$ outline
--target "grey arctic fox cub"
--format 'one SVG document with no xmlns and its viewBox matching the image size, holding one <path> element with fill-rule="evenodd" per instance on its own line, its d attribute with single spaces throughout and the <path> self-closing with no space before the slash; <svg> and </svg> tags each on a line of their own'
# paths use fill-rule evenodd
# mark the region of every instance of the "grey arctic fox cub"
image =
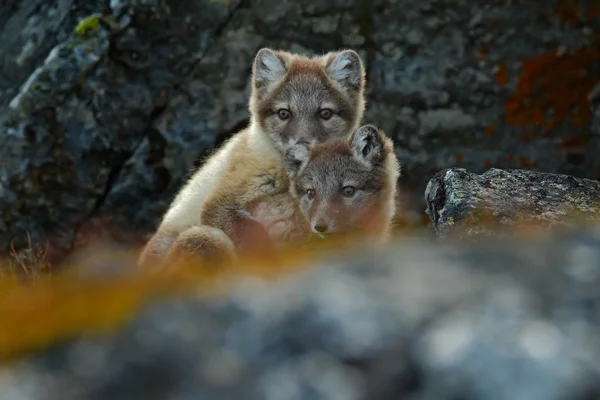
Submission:
<svg viewBox="0 0 600 400">
<path fill-rule="evenodd" d="M 394 151 L 393 141 L 371 124 L 360 127 L 348 140 L 336 139 L 312 146 L 305 142 L 301 142 L 290 148 L 285 155 L 285 167 L 291 181 L 290 194 L 295 201 L 301 214 L 312 233 L 322 236 L 350 232 L 359 233 L 365 240 L 380 244 L 385 243 L 390 239 L 392 221 L 396 210 L 395 204 L 397 181 L 400 174 L 400 165 Z"/>
</svg>

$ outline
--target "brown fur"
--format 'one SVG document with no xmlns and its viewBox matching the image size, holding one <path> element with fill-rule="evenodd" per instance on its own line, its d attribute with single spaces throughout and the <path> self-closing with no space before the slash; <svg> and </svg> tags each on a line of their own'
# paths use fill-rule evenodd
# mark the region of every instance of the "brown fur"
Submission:
<svg viewBox="0 0 600 400">
<path fill-rule="evenodd" d="M 235 250 L 231 241 L 221 230 L 207 226 L 194 227 L 187 230 L 180 234 L 167 254 L 167 260 L 176 262 L 177 258 L 197 254 L 202 254 L 203 259 L 210 262 L 232 262 L 236 260 L 236 255 Z"/>
</svg>

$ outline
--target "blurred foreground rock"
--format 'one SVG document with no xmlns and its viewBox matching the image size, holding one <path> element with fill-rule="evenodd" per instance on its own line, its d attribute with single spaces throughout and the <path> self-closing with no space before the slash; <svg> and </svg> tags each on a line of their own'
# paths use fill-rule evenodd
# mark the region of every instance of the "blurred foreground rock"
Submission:
<svg viewBox="0 0 600 400">
<path fill-rule="evenodd" d="M 359 50 L 368 70 L 368 106 L 364 122 L 378 125 L 395 140 L 403 167 L 401 217 L 409 224 L 423 221 L 423 192 L 428 180 L 441 169 L 456 165 L 477 173 L 491 167 L 538 169 L 594 178 L 600 177 L 600 143 L 591 132 L 591 94 L 599 82 L 597 0 L 582 2 L 566 0 L 535 1 L 435 0 L 361 1 L 258 1 L 167 0 L 21 1 L 0 2 L 0 120 L 5 122 L 0 129 L 0 252 L 5 252 L 13 239 L 17 248 L 27 246 L 27 233 L 36 242 L 49 239 L 57 250 L 66 251 L 92 234 L 104 232 L 120 243 L 150 234 L 174 195 L 204 154 L 248 122 L 249 73 L 254 55 L 260 47 L 269 46 L 310 54 L 343 48 Z"/>
<path fill-rule="evenodd" d="M 523 170 L 502 170 L 493 168 L 480 175 L 458 168 L 451 168 L 440 172 L 431 179 L 426 190 L 427 212 L 438 235 L 460 237 L 484 234 L 496 236 L 508 228 L 509 233 L 515 225 L 545 229 L 560 226 L 566 226 L 583 221 L 591 221 L 600 220 L 600 182 L 587 179 L 576 178 L 568 175 L 554 174 Z"/>
<path fill-rule="evenodd" d="M 106 337 L 85 335 L 73 340 L 63 340 L 42 352 L 16 361 L 0 371 L 0 397 L 4 400 L 148 399 L 341 400 L 375 399 L 580 400 L 600 397 L 600 341 L 597 334 L 600 324 L 600 226 L 539 240 L 492 241 L 458 247 L 409 238 L 400 239 L 385 252 L 370 252 L 357 248 L 349 254 L 332 256 L 313 267 L 269 283 L 256 277 L 236 279 L 225 296 L 205 300 L 189 295 L 156 300 L 115 333 Z"/>
</svg>

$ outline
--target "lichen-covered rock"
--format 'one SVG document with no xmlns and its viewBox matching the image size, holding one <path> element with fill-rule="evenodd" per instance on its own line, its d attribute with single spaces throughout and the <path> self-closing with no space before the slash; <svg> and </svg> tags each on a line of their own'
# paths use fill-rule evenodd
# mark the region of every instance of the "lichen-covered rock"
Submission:
<svg viewBox="0 0 600 400">
<path fill-rule="evenodd" d="M 10 104 L 11 113 L 0 134 L 0 207 L 2 214 L 0 225 L 0 244 L 5 252 L 14 238 L 17 249 L 27 244 L 27 232 L 35 243 L 49 239 L 55 249 L 65 250 L 71 247 L 83 225 L 96 214 L 111 191 L 118 190 L 122 170 L 136 159 L 134 155 L 144 143 L 149 143 L 153 151 L 145 157 L 145 178 L 152 180 L 154 191 L 164 179 L 160 166 L 153 166 L 155 154 L 164 152 L 161 133 L 152 126 L 158 115 L 166 117 L 173 87 L 182 82 L 210 46 L 215 34 L 227 20 L 235 3 L 228 6 L 217 3 L 179 2 L 175 8 L 159 0 L 133 4 L 123 3 L 113 14 L 93 15 L 79 23 L 65 41 L 53 49 L 45 61 L 30 77 Z M 143 193 L 143 183 L 141 179 L 127 189 L 134 201 L 126 203 L 139 208 L 142 202 L 152 203 Z M 187 131 L 185 143 L 198 149 L 211 147 L 212 143 L 203 136 L 193 137 L 193 131 Z M 123 220 L 136 227 L 135 215 L 121 214 Z M 186 107 L 180 107 L 179 114 L 186 113 Z M 198 14 L 192 19 L 187 13 Z"/>
<path fill-rule="evenodd" d="M 4 194 L 0 199 L 0 252 L 12 241 L 23 246 L 28 231 L 35 241 L 49 237 L 58 247 L 67 248 L 79 237 L 106 229 L 118 242 L 127 240 L 126 232 L 148 236 L 190 171 L 213 147 L 248 122 L 249 73 L 254 54 L 260 47 L 271 46 L 311 54 L 342 48 L 355 48 L 362 56 L 368 71 L 368 106 L 364 122 L 376 124 L 395 140 L 404 171 L 401 183 L 404 195 L 398 222 L 417 223 L 423 215 L 422 193 L 429 178 L 444 167 L 459 166 L 478 173 L 490 168 L 529 168 L 597 179 L 600 175 L 596 162 L 600 144 L 591 135 L 590 93 L 600 80 L 596 73 L 600 57 L 597 40 L 598 19 L 594 17 L 594 1 L 585 6 L 569 1 L 485 1 L 423 0 L 417 6 L 410 0 L 384 1 L 218 1 L 118 0 L 4 2 L 0 7 L 0 43 L 0 107 L 13 102 L 13 115 L 5 118 L 7 107 L 0 110 L 0 121 L 7 119 L 0 144 L 0 184 Z M 58 46 L 47 65 L 42 64 L 53 47 Z M 79 25 L 87 16 L 100 16 Z M 42 85 L 23 84 L 43 79 Z"/>
<path fill-rule="evenodd" d="M 424 240 L 400 240 L 384 251 L 366 251 L 359 246 L 345 254 L 334 254 L 304 270 L 268 282 L 258 277 L 240 277 L 229 282 L 222 296 L 201 298 L 187 294 L 156 298 L 124 326 L 109 334 L 57 338 L 53 345 L 4 365 L 0 372 L 0 392 L 3 400 L 102 399 L 233 399 L 258 400 L 307 399 L 315 400 L 378 399 L 576 400 L 598 398 L 600 387 L 598 330 L 600 326 L 598 292 L 600 281 L 600 232 L 597 227 L 541 240 L 490 241 L 474 246 L 450 246 Z M 53 319 L 44 317 L 39 329 L 51 329 Z M 45 304 L 39 301 L 26 307 L 29 312 Z M 4 329 L 15 329 L 0 320 L 0 338 Z M 128 286 L 115 282 L 115 291 L 121 292 Z M 76 291 L 70 291 L 68 301 L 77 302 Z M 27 325 L 30 331 L 36 328 L 36 320 Z M 45 291 L 44 299 L 52 298 L 52 291 Z"/>
<path fill-rule="evenodd" d="M 5 107 L 18 92 L 19 86 L 25 82 L 28 78 L 43 62 L 53 47 L 63 42 L 68 38 L 79 21 L 93 14 L 105 11 L 108 7 L 108 0 L 80 0 L 58 1 L 36 0 L 24 2 L 17 0 L 8 0 L 0 3 L 0 40 L 2 47 L 0 54 L 0 122 L 7 116 Z"/>
<path fill-rule="evenodd" d="M 427 206 L 427 212 L 437 233 L 441 236 L 449 236 L 461 237 L 479 234 L 501 234 L 504 227 L 508 231 L 518 226 L 547 229 L 555 226 L 564 227 L 590 220 L 600 220 L 600 182 L 561 174 L 554 174 L 523 170 L 502 170 L 493 168 L 481 175 L 475 174 L 460 168 L 451 168 L 440 172 L 429 181 L 425 195 Z"/>
</svg>

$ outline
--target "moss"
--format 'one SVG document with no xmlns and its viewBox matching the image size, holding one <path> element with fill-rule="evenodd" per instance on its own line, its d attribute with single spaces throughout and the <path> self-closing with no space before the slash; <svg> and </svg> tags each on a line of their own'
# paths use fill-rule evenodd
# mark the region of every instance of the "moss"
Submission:
<svg viewBox="0 0 600 400">
<path fill-rule="evenodd" d="M 77 25 L 74 30 L 75 34 L 81 36 L 87 35 L 88 33 L 96 31 L 100 25 L 100 21 L 101 17 L 98 15 L 92 15 L 80 21 Z"/>
</svg>

